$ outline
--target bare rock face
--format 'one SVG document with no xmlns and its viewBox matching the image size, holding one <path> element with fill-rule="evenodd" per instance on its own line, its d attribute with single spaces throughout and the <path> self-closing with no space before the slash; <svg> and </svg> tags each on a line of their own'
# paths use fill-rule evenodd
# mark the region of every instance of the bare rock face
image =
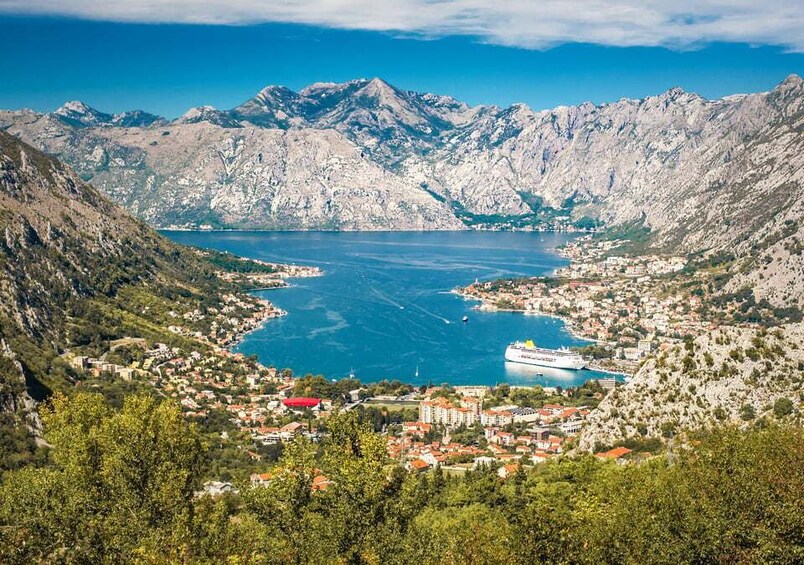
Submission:
<svg viewBox="0 0 804 565">
<path fill-rule="evenodd" d="M 632 380 L 609 395 L 590 416 L 581 434 L 579 448 L 588 452 L 597 446 L 608 446 L 628 438 L 672 436 L 679 431 L 700 429 L 720 423 L 752 424 L 756 418 L 775 418 L 773 407 L 778 398 L 786 398 L 798 406 L 804 381 L 804 352 L 799 345 L 804 341 L 804 323 L 786 325 L 766 332 L 747 328 L 723 327 L 695 339 L 691 345 L 677 345 L 647 360 Z"/>
<path fill-rule="evenodd" d="M 463 212 L 495 218 L 523 217 L 545 206 L 577 219 L 588 216 L 613 224 L 649 227 L 654 246 L 680 252 L 709 252 L 727 249 L 747 258 L 767 249 L 769 266 L 747 265 L 733 285 L 751 284 L 774 304 L 791 304 L 804 297 L 794 283 L 801 270 L 802 180 L 804 173 L 804 90 L 800 77 L 791 76 L 770 92 L 708 100 L 676 88 L 656 96 L 595 106 L 589 103 L 536 112 L 521 104 L 503 109 L 491 106 L 469 107 L 449 97 L 400 90 L 379 79 L 314 84 L 298 92 L 272 85 L 231 111 L 199 106 L 172 122 L 141 112 L 107 115 L 76 101 L 48 115 L 28 111 L 0 112 L 0 126 L 38 148 L 57 156 L 137 215 L 158 226 L 323 229 L 461 229 Z"/>
</svg>

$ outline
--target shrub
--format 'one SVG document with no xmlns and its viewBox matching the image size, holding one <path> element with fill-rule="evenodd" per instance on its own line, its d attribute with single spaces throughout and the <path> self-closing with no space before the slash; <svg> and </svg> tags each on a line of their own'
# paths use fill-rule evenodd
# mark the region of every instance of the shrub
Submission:
<svg viewBox="0 0 804 565">
<path fill-rule="evenodd" d="M 782 418 L 791 414 L 794 408 L 791 400 L 785 397 L 781 397 L 776 400 L 773 406 L 773 410 L 774 414 L 777 418 Z"/>
</svg>

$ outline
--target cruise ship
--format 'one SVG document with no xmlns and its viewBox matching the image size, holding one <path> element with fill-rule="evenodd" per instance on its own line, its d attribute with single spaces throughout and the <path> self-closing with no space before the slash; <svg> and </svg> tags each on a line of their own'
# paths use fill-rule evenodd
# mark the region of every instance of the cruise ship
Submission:
<svg viewBox="0 0 804 565">
<path fill-rule="evenodd" d="M 577 370 L 584 368 L 586 363 L 582 356 L 565 348 L 556 350 L 540 348 L 536 347 L 533 341 L 529 340 L 523 342 L 515 342 L 507 346 L 505 353 L 505 360 L 511 362 L 548 367 Z"/>
</svg>

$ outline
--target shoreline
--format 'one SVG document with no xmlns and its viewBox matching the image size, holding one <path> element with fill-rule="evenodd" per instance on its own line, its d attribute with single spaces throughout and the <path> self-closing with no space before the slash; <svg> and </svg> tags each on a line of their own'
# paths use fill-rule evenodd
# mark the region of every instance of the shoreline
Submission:
<svg viewBox="0 0 804 565">
<path fill-rule="evenodd" d="M 241 343 L 250 334 L 264 327 L 269 321 L 287 316 L 288 312 L 275 306 L 271 303 L 267 301 L 263 301 L 271 305 L 274 309 L 273 313 L 264 315 L 253 327 L 237 333 L 228 344 L 220 346 L 223 348 L 233 353 L 234 353 L 233 349 Z"/>
<path fill-rule="evenodd" d="M 541 312 L 542 311 L 505 308 L 500 308 L 482 298 L 463 292 L 459 287 L 449 292 L 468 300 L 481 303 L 471 308 L 477 312 L 496 313 L 503 313 L 518 314 L 528 316 L 540 316 L 559 320 L 563 323 L 566 330 L 572 337 L 598 345 L 602 345 L 607 342 L 586 336 L 575 329 L 573 321 L 557 314 Z M 586 369 L 608 374 L 626 377 L 633 377 L 636 371 L 631 372 L 623 370 L 614 370 L 602 367 L 597 363 L 598 359 L 592 359 Z"/>
<path fill-rule="evenodd" d="M 324 271 L 318 267 L 312 266 L 304 266 L 292 264 L 271 263 L 269 264 L 290 268 L 290 272 L 285 271 L 278 274 L 278 278 L 270 279 L 280 283 L 273 286 L 246 289 L 242 291 L 257 299 L 263 306 L 261 318 L 251 327 L 245 330 L 237 332 L 229 342 L 220 346 L 230 352 L 244 340 L 247 335 L 265 326 L 269 321 L 287 316 L 288 312 L 266 299 L 260 297 L 253 293 L 290 288 L 293 286 L 286 280 L 292 278 L 311 278 L 324 276 Z M 264 265 L 269 263 L 253 260 Z"/>
<path fill-rule="evenodd" d="M 484 299 L 465 293 L 458 289 L 452 289 L 451 293 L 455 294 L 465 299 L 480 302 L 480 305 L 472 307 L 473 310 L 481 312 L 519 314 L 529 316 L 538 316 L 556 319 L 562 321 L 565 328 L 573 337 L 596 344 L 604 344 L 607 342 L 586 336 L 576 330 L 572 320 L 556 314 L 532 310 L 501 308 L 489 303 Z"/>
<path fill-rule="evenodd" d="M 220 228 L 208 229 L 171 226 L 169 227 L 153 227 L 159 232 L 206 233 L 343 233 L 347 234 L 362 233 L 445 233 L 484 232 L 540 233 L 559 233 L 588 235 L 598 233 L 604 230 L 558 229 L 523 229 L 483 228 L 467 226 L 463 229 L 447 228 L 413 229 L 364 228 L 346 229 L 329 229 L 321 228 L 299 229 L 242 228 Z"/>
</svg>

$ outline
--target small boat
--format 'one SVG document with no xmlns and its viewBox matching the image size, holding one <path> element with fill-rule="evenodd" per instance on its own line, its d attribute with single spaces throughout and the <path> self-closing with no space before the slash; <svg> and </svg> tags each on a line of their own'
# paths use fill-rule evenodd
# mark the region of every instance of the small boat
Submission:
<svg viewBox="0 0 804 565">
<path fill-rule="evenodd" d="M 462 321 L 463 323 L 467 323 L 469 321 L 469 317 L 465 315 L 464 317 L 463 315 Z"/>
</svg>

